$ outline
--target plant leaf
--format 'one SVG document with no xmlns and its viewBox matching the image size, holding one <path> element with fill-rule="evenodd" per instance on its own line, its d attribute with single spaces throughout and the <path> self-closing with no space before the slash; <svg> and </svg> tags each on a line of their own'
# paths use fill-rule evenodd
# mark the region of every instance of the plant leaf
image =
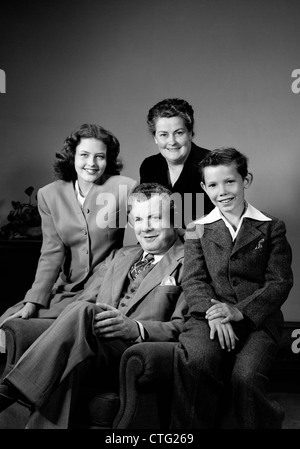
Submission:
<svg viewBox="0 0 300 449">
<path fill-rule="evenodd" d="M 11 203 L 14 210 L 17 210 L 21 208 L 21 203 L 18 201 L 12 201 Z"/>
<path fill-rule="evenodd" d="M 34 190 L 34 187 L 30 186 L 31 187 L 28 187 L 25 191 L 26 195 L 27 194 L 30 198 Z"/>
</svg>

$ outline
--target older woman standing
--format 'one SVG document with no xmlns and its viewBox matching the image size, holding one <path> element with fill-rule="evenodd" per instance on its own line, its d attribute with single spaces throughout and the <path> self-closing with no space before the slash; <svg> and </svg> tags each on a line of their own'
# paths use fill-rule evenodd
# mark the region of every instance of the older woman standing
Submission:
<svg viewBox="0 0 300 449">
<path fill-rule="evenodd" d="M 127 197 L 136 183 L 133 179 L 119 175 L 123 165 L 118 160 L 120 148 L 118 139 L 109 131 L 98 125 L 82 124 L 65 141 L 62 151 L 56 154 L 54 169 L 57 180 L 38 190 L 38 206 L 42 221 L 43 244 L 34 282 L 24 299 L 7 310 L 1 318 L 0 322 L 13 317 L 28 318 L 32 317 L 49 318 L 56 318 L 65 307 L 73 301 L 73 297 L 81 290 L 100 262 L 114 249 L 122 247 L 127 213 Z"/>
<path fill-rule="evenodd" d="M 140 169 L 140 182 L 156 182 L 163 185 L 172 191 L 180 194 L 182 203 L 182 224 L 186 224 L 202 215 L 211 211 L 212 207 L 208 198 L 204 193 L 200 185 L 201 181 L 199 170 L 199 164 L 203 158 L 207 155 L 209 150 L 196 146 L 192 141 L 194 134 L 194 112 L 192 107 L 186 100 L 175 98 L 163 100 L 156 104 L 149 110 L 147 120 L 148 128 L 158 147 L 160 153 L 146 158 L 142 163 Z M 204 211 L 203 208 L 203 201 L 200 201 L 199 193 L 203 194 L 204 202 Z"/>
</svg>

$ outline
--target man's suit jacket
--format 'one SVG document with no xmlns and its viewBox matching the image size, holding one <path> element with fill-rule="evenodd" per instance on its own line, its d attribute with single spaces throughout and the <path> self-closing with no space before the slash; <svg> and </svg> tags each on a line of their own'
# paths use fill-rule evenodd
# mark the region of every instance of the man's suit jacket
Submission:
<svg viewBox="0 0 300 449">
<path fill-rule="evenodd" d="M 173 245 L 142 281 L 127 307 L 123 311 L 125 315 L 142 323 L 149 337 L 149 341 L 175 341 L 183 325 L 184 315 L 187 311 L 187 306 L 181 286 L 183 269 L 184 247 L 182 241 L 178 238 Z M 99 265 L 99 269 L 89 280 L 84 291 L 78 296 L 77 301 L 88 300 L 100 303 L 106 303 L 118 308 L 126 280 L 131 267 L 140 257 L 143 251 L 140 245 L 136 245 L 122 248 L 113 252 Z M 167 277 L 172 277 L 177 285 L 169 285 L 165 284 Z"/>
<path fill-rule="evenodd" d="M 192 211 L 190 207 L 188 213 L 189 217 L 184 216 L 184 205 L 182 209 L 182 216 L 185 220 L 186 225 L 193 220 L 209 212 L 214 208 L 211 202 L 200 186 L 201 178 L 198 165 L 201 161 L 209 152 L 209 150 L 199 147 L 192 143 L 191 150 L 189 155 L 185 163 L 182 171 L 178 179 L 173 186 L 170 183 L 168 176 L 168 165 L 166 160 L 160 153 L 146 158 L 142 163 L 140 167 L 140 183 L 156 182 L 166 187 L 173 192 L 177 192 L 181 194 L 182 199 L 184 199 L 184 193 L 188 193 L 192 194 Z M 196 193 L 202 193 L 204 198 L 204 212 L 198 203 L 196 207 Z M 188 205 L 188 200 L 184 202 Z"/>
<path fill-rule="evenodd" d="M 41 306 L 38 312 L 38 317 L 49 318 L 56 318 L 65 307 L 74 300 L 74 296 L 82 289 L 85 282 L 95 270 L 100 262 L 114 249 L 122 247 L 125 227 L 127 222 L 127 201 L 129 193 L 136 184 L 135 180 L 120 175 L 110 177 L 102 184 L 94 184 L 86 197 L 83 209 L 79 205 L 76 196 L 73 183 L 59 180 L 45 186 L 38 191 L 38 206 L 42 220 L 43 242 L 41 252 L 34 283 L 22 301 L 9 308 L 1 318 L 1 320 L 17 311 L 27 302 L 32 302 Z"/>
<path fill-rule="evenodd" d="M 266 214 L 273 221 L 259 221 L 248 218 L 244 218 L 241 228 L 234 243 L 223 220 L 204 225 L 196 224 L 186 232 L 185 253 L 185 265 L 182 285 L 189 308 L 189 313 L 203 319 L 207 309 L 212 306 L 211 298 L 230 303 L 239 309 L 246 316 L 246 321 L 253 330 L 263 327 L 268 329 L 277 341 L 280 337 L 282 322 L 281 306 L 287 298 L 293 283 L 293 276 L 291 268 L 291 249 L 285 235 L 286 231 L 285 224 L 276 218 Z"/>
</svg>

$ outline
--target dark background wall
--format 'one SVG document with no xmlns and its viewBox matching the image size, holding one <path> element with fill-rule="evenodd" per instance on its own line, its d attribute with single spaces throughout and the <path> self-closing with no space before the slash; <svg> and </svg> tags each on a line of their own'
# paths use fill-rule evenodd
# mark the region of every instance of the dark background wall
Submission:
<svg viewBox="0 0 300 449">
<path fill-rule="evenodd" d="M 295 283 L 289 299 L 283 308 L 286 320 L 300 320 L 299 282 L 300 250 L 299 225 L 300 95 L 292 92 L 292 71 L 300 67 L 299 51 L 300 33 L 300 0 L 73 0 L 37 1 L 30 0 L 23 2 L 0 2 L 0 68 L 6 72 L 6 94 L 0 94 L 0 225 L 5 222 L 12 200 L 26 200 L 25 188 L 32 185 L 37 189 L 52 181 L 52 167 L 55 151 L 60 149 L 65 138 L 76 126 L 84 122 L 99 123 L 114 132 L 121 142 L 121 153 L 125 166 L 123 173 L 138 180 L 139 165 L 147 155 L 156 153 L 156 148 L 145 127 L 148 108 L 163 98 L 177 96 L 187 99 L 194 106 L 196 126 L 195 143 L 211 149 L 232 144 L 250 157 L 250 170 L 254 173 L 254 183 L 248 193 L 248 200 L 257 207 L 285 220 L 288 238 L 293 248 Z M 131 243 L 134 236 L 128 231 L 125 243 Z"/>
</svg>

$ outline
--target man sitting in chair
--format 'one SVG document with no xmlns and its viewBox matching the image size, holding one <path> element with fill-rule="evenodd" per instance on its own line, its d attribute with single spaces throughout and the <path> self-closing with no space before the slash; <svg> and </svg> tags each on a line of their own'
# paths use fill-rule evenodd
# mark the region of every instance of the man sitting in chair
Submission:
<svg viewBox="0 0 300 449">
<path fill-rule="evenodd" d="M 182 242 L 173 226 L 174 207 L 170 191 L 158 184 L 141 184 L 134 189 L 129 199 L 130 217 L 139 245 L 130 246 L 115 250 L 100 264 L 97 272 L 93 275 L 82 293 L 27 350 L 14 367 L 5 377 L 0 387 L 0 412 L 15 402 L 30 406 L 33 411 L 26 428 L 74 428 L 78 419 L 78 412 L 84 413 L 84 404 L 95 392 L 95 386 L 116 387 L 118 380 L 119 362 L 124 351 L 133 343 L 147 341 L 176 341 L 181 330 L 187 307 L 180 284 L 182 275 L 184 250 Z"/>
</svg>

